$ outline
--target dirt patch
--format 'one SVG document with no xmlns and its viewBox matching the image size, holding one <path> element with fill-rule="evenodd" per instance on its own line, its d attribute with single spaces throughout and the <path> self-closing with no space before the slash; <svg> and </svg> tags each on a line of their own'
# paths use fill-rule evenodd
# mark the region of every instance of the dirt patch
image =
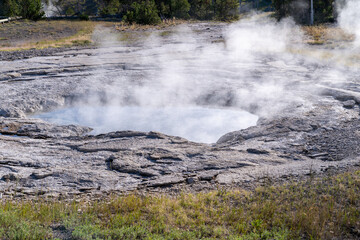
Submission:
<svg viewBox="0 0 360 240">
<path fill-rule="evenodd" d="M 0 50 L 13 50 L 17 48 L 23 49 L 24 48 L 33 48 L 56 47 L 62 46 L 68 44 L 72 45 L 74 41 L 77 43 L 82 40 L 83 41 L 88 40 L 94 28 L 98 23 L 94 22 L 78 21 L 66 21 L 62 20 L 56 21 L 49 21 L 47 20 L 34 22 L 32 21 L 22 20 L 20 21 L 16 21 L 0 25 Z"/>
</svg>

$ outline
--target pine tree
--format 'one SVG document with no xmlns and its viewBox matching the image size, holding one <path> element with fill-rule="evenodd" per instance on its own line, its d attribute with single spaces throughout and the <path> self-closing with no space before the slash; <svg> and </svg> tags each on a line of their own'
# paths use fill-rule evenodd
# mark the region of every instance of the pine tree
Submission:
<svg viewBox="0 0 360 240">
<path fill-rule="evenodd" d="M 21 0 L 19 1 L 20 11 L 20 16 L 22 16 L 24 18 L 32 20 L 38 20 L 44 17 L 45 14 L 43 10 L 42 9 L 42 4 L 41 0 Z"/>
</svg>

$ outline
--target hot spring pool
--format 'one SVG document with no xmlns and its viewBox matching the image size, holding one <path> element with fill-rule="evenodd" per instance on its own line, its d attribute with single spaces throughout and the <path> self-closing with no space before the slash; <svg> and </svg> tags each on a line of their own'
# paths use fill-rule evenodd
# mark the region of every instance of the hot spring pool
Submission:
<svg viewBox="0 0 360 240">
<path fill-rule="evenodd" d="M 212 143 L 216 142 L 221 136 L 229 132 L 247 128 L 256 125 L 258 117 L 248 112 L 240 110 L 199 107 L 172 107 L 158 108 L 127 106 L 117 106 L 86 107 L 73 107 L 40 114 L 32 117 L 39 118 L 54 123 L 63 125 L 74 124 L 88 126 L 94 129 L 91 133 L 96 134 L 105 133 L 113 131 L 131 130 L 136 131 L 156 131 L 170 135 L 179 136 L 195 142 Z"/>
</svg>

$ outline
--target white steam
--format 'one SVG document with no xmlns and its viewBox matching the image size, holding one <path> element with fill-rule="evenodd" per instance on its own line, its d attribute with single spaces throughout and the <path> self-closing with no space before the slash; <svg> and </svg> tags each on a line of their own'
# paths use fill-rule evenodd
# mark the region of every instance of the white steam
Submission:
<svg viewBox="0 0 360 240">
<path fill-rule="evenodd" d="M 169 33 L 156 31 L 152 33 L 134 32 L 139 35 L 137 39 L 132 39 L 125 33 L 121 38 L 128 41 L 118 41 L 119 36 L 106 30 L 99 29 L 95 31 L 94 37 L 100 44 L 97 55 L 90 58 L 90 62 L 98 66 L 97 73 L 88 78 L 84 79 L 83 86 L 88 86 L 89 92 L 85 93 L 80 106 L 70 111 L 64 111 L 54 117 L 65 116 L 65 121 L 76 118 L 76 123 L 100 128 L 100 132 L 124 130 L 157 131 L 180 136 L 202 142 L 214 142 L 222 135 L 230 131 L 238 130 L 254 125 L 257 117 L 243 111 L 248 111 L 261 117 L 275 116 L 290 107 L 295 111 L 295 107 L 311 105 L 306 99 L 308 92 L 312 90 L 306 83 L 311 81 L 312 85 L 322 82 L 341 83 L 346 77 L 341 69 L 329 72 L 301 54 L 294 54 L 300 49 L 308 49 L 303 43 L 303 34 L 298 26 L 290 19 L 279 22 L 256 16 L 227 26 L 199 24 L 182 25 L 172 29 Z M 342 26 L 349 26 L 353 32 L 359 29 L 345 19 L 357 19 L 357 15 L 352 16 L 347 9 L 351 8 L 350 1 L 340 16 Z M 211 28 L 222 28 L 221 32 L 208 30 L 207 25 Z M 123 65 L 115 70 L 112 66 Z M 52 118 L 48 114 L 45 118 Z"/>
<path fill-rule="evenodd" d="M 216 44 L 207 44 L 186 26 L 179 26 L 166 41 L 161 37 L 153 35 L 146 40 L 144 48 L 136 61 L 142 65 L 153 65 L 155 69 L 149 71 L 143 79 L 144 83 L 133 87 L 132 96 L 139 105 L 156 107 L 169 106 L 191 106 L 195 105 L 230 106 L 242 109 L 251 109 L 253 105 L 257 105 L 257 113 L 262 115 L 275 114 L 283 108 L 286 99 L 290 104 L 294 99 L 283 87 L 285 78 L 284 73 L 280 72 L 273 68 L 269 71 L 262 68 L 263 61 L 273 62 L 272 58 L 276 57 L 279 61 L 296 64 L 287 52 L 288 46 L 303 36 L 292 21 L 288 20 L 280 23 L 265 21 L 260 24 L 254 18 L 230 25 L 222 34 L 224 41 Z M 278 98 L 282 98 L 282 104 L 274 104 L 274 100 L 278 103 Z"/>
<path fill-rule="evenodd" d="M 338 20 L 340 27 L 349 32 L 355 34 L 356 38 L 356 44 L 360 46 L 360 2 L 357 0 L 346 0 L 345 3 L 344 7 L 339 6 L 339 13 Z"/>
<path fill-rule="evenodd" d="M 156 130 L 169 135 L 181 136 L 193 141 L 208 143 L 215 143 L 224 133 L 246 128 L 257 123 L 258 117 L 252 114 L 242 111 L 230 109 L 219 109 L 196 107 L 177 108 L 169 107 L 160 108 L 144 107 L 131 107 L 127 106 L 123 107 L 116 106 L 96 107 L 87 107 L 61 109 L 50 113 L 44 113 L 37 116 L 43 119 L 60 124 L 79 124 L 88 126 L 93 128 L 92 134 L 97 134 L 120 130 L 149 131 Z"/>
<path fill-rule="evenodd" d="M 46 17 L 51 17 L 55 15 L 57 11 L 57 10 L 52 1 L 53 0 L 49 0 L 43 4 L 43 7 L 45 14 Z"/>
</svg>

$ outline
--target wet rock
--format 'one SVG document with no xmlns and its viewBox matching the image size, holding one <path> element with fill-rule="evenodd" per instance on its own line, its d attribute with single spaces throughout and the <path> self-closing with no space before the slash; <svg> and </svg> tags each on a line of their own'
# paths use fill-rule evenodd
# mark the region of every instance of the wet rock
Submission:
<svg viewBox="0 0 360 240">
<path fill-rule="evenodd" d="M 343 89 L 328 87 L 322 86 L 322 92 L 324 95 L 328 95 L 331 96 L 340 101 L 347 101 L 352 100 L 359 104 L 360 104 L 360 94 L 359 92 L 351 91 Z"/>
<path fill-rule="evenodd" d="M 109 163 L 110 169 L 115 170 L 119 172 L 125 173 L 134 174 L 146 177 L 150 177 L 159 176 L 159 172 L 154 170 L 149 167 L 149 165 L 142 165 L 136 161 L 134 161 L 131 157 L 127 156 L 123 156 L 123 157 L 115 159 L 111 158 L 107 160 Z M 141 160 L 138 161 L 141 162 Z"/>
<path fill-rule="evenodd" d="M 0 109 L 0 117 L 11 117 L 20 118 L 24 118 L 26 117 L 25 113 L 17 109 L 1 108 Z"/>
<path fill-rule="evenodd" d="M 315 154 L 309 155 L 310 158 L 315 158 L 327 156 L 330 154 L 327 153 L 319 153 Z"/>
<path fill-rule="evenodd" d="M 345 108 L 350 109 L 354 108 L 354 107 L 356 103 L 354 100 L 350 100 L 343 102 L 344 109 Z"/>
<path fill-rule="evenodd" d="M 47 172 L 35 171 L 37 172 L 33 172 L 30 176 L 31 177 L 38 180 L 40 179 L 44 179 L 45 178 L 53 175 L 53 173 L 51 172 Z"/>
<path fill-rule="evenodd" d="M 217 175 L 219 175 L 220 172 L 218 171 L 205 171 L 207 172 L 203 172 L 198 175 L 199 180 L 202 181 L 210 181 L 215 179 Z"/>
<path fill-rule="evenodd" d="M 265 150 L 261 150 L 252 148 L 248 148 L 246 151 L 249 153 L 254 154 L 269 154 L 269 152 Z"/>
<path fill-rule="evenodd" d="M 186 180 L 187 184 L 193 184 L 195 181 L 195 179 L 193 178 L 187 178 Z"/>
<path fill-rule="evenodd" d="M 169 161 L 182 161 L 184 157 L 182 156 L 180 155 L 182 154 L 172 152 L 168 150 L 159 148 L 156 148 L 152 150 L 151 151 L 148 155 L 148 158 L 158 163 L 165 163 Z"/>
<path fill-rule="evenodd" d="M 0 81 L 5 81 L 11 79 L 11 77 L 7 75 L 3 74 L 0 74 Z"/>
<path fill-rule="evenodd" d="M 185 182 L 185 178 L 181 176 L 177 175 L 165 175 L 167 176 L 162 176 L 151 182 L 146 185 L 149 187 L 167 187 L 172 185 L 181 183 Z"/>
<path fill-rule="evenodd" d="M 22 76 L 22 74 L 17 72 L 11 72 L 13 73 L 8 73 L 7 76 L 9 76 L 11 78 L 18 78 Z"/>
<path fill-rule="evenodd" d="M 2 176 L 1 180 L 6 181 L 17 181 L 21 178 L 19 176 L 13 173 L 9 173 L 11 174 L 7 174 L 3 176 Z"/>
</svg>

